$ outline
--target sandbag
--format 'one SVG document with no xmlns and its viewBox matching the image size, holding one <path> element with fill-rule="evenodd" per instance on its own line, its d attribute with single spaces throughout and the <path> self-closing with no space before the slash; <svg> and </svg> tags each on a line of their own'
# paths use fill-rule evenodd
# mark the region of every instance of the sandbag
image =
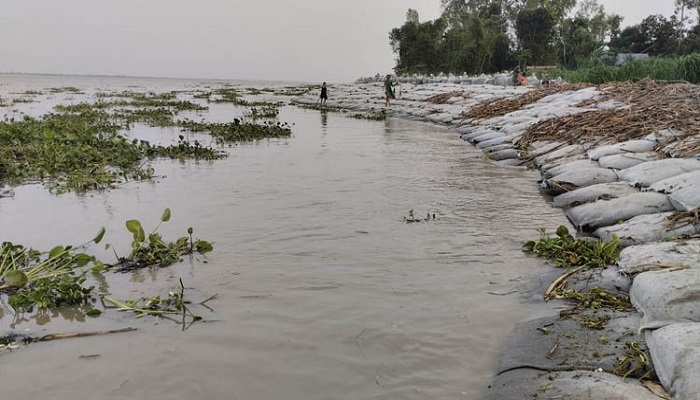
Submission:
<svg viewBox="0 0 700 400">
<path fill-rule="evenodd" d="M 600 199 L 606 199 L 617 198 L 640 192 L 625 182 L 611 182 L 596 184 L 581 188 L 561 194 L 553 198 L 553 206 L 560 208 L 570 207 L 591 202 Z"/>
<path fill-rule="evenodd" d="M 700 222 L 696 225 L 690 224 L 677 227 L 672 227 L 668 218 L 674 213 L 670 212 L 663 213 L 639 215 L 621 223 L 609 226 L 602 227 L 597 229 L 594 234 L 603 241 L 608 241 L 612 240 L 612 235 L 617 235 L 620 240 L 620 246 L 624 247 L 668 239 L 674 237 L 684 235 L 691 235 L 700 232 Z"/>
<path fill-rule="evenodd" d="M 504 144 L 508 144 L 512 141 L 513 137 L 512 135 L 504 135 L 503 136 L 491 139 L 478 142 L 476 146 L 477 149 L 482 150 L 495 146 Z"/>
<path fill-rule="evenodd" d="M 567 191 L 575 190 L 579 188 L 593 185 L 601 183 L 608 183 L 617 181 L 617 175 L 613 170 L 595 167 L 581 168 L 575 170 L 571 170 L 555 176 L 550 179 L 547 179 L 540 182 L 540 187 L 543 192 L 550 195 L 558 195 Z"/>
<path fill-rule="evenodd" d="M 583 159 L 584 151 L 583 146 L 579 145 L 568 145 L 550 152 L 546 154 L 536 157 L 534 161 L 536 165 L 541 166 L 548 163 L 560 158 L 565 158 L 579 156 Z"/>
<path fill-rule="evenodd" d="M 463 134 L 461 137 L 462 139 L 471 143 L 475 140 L 474 139 L 482 135 L 494 133 L 495 131 L 491 129 L 479 129 L 469 133 Z"/>
<path fill-rule="evenodd" d="M 581 168 L 594 167 L 598 167 L 600 166 L 598 162 L 587 159 L 578 159 L 564 158 L 555 160 L 552 162 L 544 165 L 540 168 L 543 178 L 548 179 L 568 171 L 577 170 Z"/>
<path fill-rule="evenodd" d="M 519 151 L 514 148 L 505 148 L 507 149 L 502 149 L 488 154 L 488 157 L 492 160 L 497 161 L 509 159 L 517 159 L 519 156 Z"/>
<path fill-rule="evenodd" d="M 646 334 L 646 339 L 654 368 L 661 382 L 673 399 L 684 400 L 694 400 L 700 397 L 700 348 L 698 344 L 700 340 L 700 324 L 694 323 L 682 323 L 667 326 Z"/>
<path fill-rule="evenodd" d="M 619 173 L 620 179 L 626 181 L 632 185 L 639 187 L 648 187 L 655 183 L 665 179 L 693 171 L 700 170 L 700 160 L 692 159 L 687 159 L 672 158 L 661 160 L 646 162 L 624 170 Z"/>
<path fill-rule="evenodd" d="M 657 160 L 662 157 L 656 152 L 646 152 L 644 153 L 624 153 L 605 156 L 598 159 L 601 167 L 606 168 L 618 169 L 619 170 L 626 169 L 645 162 Z"/>
<path fill-rule="evenodd" d="M 619 154 L 624 152 L 631 153 L 642 153 L 652 151 L 657 144 L 653 141 L 641 139 L 642 140 L 632 140 L 615 144 L 605 145 L 592 149 L 587 152 L 589 158 L 593 160 L 598 160 L 602 157 L 615 154 Z"/>
<path fill-rule="evenodd" d="M 694 185 L 674 192 L 669 197 L 671 202 L 678 211 L 691 211 L 700 209 L 700 181 Z"/>
<path fill-rule="evenodd" d="M 693 186 L 700 185 L 700 170 L 685 173 L 661 180 L 652 184 L 647 188 L 643 189 L 646 191 L 653 191 L 670 194 L 682 189 Z"/>
<path fill-rule="evenodd" d="M 528 150 L 530 157 L 538 157 L 556 150 L 560 148 L 565 146 L 565 144 L 561 142 L 537 141 L 539 142 L 534 142 L 530 144 L 530 148 Z"/>
<path fill-rule="evenodd" d="M 670 194 L 670 200 L 676 209 L 680 211 L 691 211 L 700 208 L 700 169 L 661 180 L 649 186 L 646 190 Z"/>
<path fill-rule="evenodd" d="M 651 243 L 629 247 L 622 250 L 617 264 L 620 271 L 629 274 L 635 274 L 653 269 L 657 269 L 664 265 L 668 267 L 675 265 L 693 269 L 700 269 L 700 239 L 694 239 L 685 241 L 672 241 Z"/>
<path fill-rule="evenodd" d="M 624 350 L 614 341 L 603 343 L 589 340 L 590 331 L 582 326 L 575 318 L 561 318 L 557 312 L 556 316 L 540 318 L 516 325 L 514 333 L 504 347 L 496 371 L 497 375 L 510 370 L 526 367 L 549 371 L 568 370 L 574 365 L 582 369 L 594 370 L 599 368 L 606 372 L 612 373 L 617 365 L 619 357 L 624 357 Z M 609 318 L 609 322 L 601 327 L 597 334 L 611 338 L 637 331 L 640 321 L 639 314 L 622 311 L 608 310 L 599 310 L 598 318 Z M 632 333 L 627 340 L 641 341 L 642 337 L 637 333 Z M 557 346 L 564 334 L 567 338 L 566 345 Z M 601 355 L 592 360 L 589 355 L 595 351 Z M 551 349 L 556 346 L 558 351 L 551 353 Z M 541 331 L 544 326 L 546 331 Z"/>
<path fill-rule="evenodd" d="M 661 399 L 642 385 L 637 379 L 623 378 L 609 373 L 589 371 L 572 371 L 550 372 L 531 369 L 516 369 L 497 376 L 493 379 L 484 396 L 484 400 L 566 399 L 577 400 L 659 400 Z"/>
<path fill-rule="evenodd" d="M 610 200 L 599 200 L 592 203 L 585 204 L 571 208 L 566 211 L 566 215 L 577 228 L 585 230 L 593 230 L 605 226 L 613 225 L 621 221 L 627 220 L 638 215 L 650 214 L 673 210 L 673 206 L 670 202 L 667 195 L 651 192 L 646 193 L 636 193 Z"/>
<path fill-rule="evenodd" d="M 642 316 L 640 330 L 657 329 L 674 323 L 695 322 L 700 322 L 700 269 L 686 269 L 684 270 L 668 270 L 643 272 L 635 277 L 630 293 L 630 300 L 633 305 Z"/>
</svg>

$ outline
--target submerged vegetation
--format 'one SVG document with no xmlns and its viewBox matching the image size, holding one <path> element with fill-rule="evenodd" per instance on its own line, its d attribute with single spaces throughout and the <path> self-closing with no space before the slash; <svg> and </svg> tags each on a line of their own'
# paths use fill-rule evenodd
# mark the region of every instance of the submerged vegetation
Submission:
<svg viewBox="0 0 700 400">
<path fill-rule="evenodd" d="M 118 311 L 128 311 L 136 313 L 136 318 L 140 318 L 147 315 L 162 318 L 167 318 L 173 320 L 178 317 L 183 330 L 187 329 L 191 325 L 195 322 L 202 320 L 202 317 L 193 313 L 191 309 L 193 302 L 185 299 L 185 286 L 180 278 L 179 286 L 169 291 L 167 297 L 162 298 L 158 295 L 150 297 L 144 297 L 134 300 L 129 300 L 119 301 L 107 296 L 102 297 L 104 301 L 109 304 Z M 211 310 L 205 303 L 217 297 L 216 294 L 204 300 L 195 304 Z"/>
<path fill-rule="evenodd" d="M 227 102 L 237 106 L 251 107 L 243 115 L 243 120 L 237 119 L 230 123 L 195 122 L 186 118 L 176 118 L 181 111 L 206 111 L 209 107 L 187 100 L 179 100 L 177 92 L 157 93 L 151 92 L 143 93 L 128 91 L 116 93 L 97 93 L 97 101 L 55 106 L 55 112 L 38 118 L 6 119 L 0 123 L 0 184 L 43 183 L 56 194 L 72 191 L 80 193 L 90 190 L 109 189 L 127 181 L 152 179 L 155 171 L 146 162 L 158 158 L 216 160 L 227 156 L 227 152 L 203 145 L 200 140 L 187 141 L 181 133 L 175 145 L 153 145 L 146 140 L 129 139 L 122 133 L 139 123 L 155 127 L 175 127 L 183 131 L 209 134 L 220 145 L 238 142 L 291 136 L 290 125 L 275 120 L 279 114 L 278 103 L 244 101 L 238 90 L 229 87 L 192 95 L 197 99 L 205 99 L 209 102 Z M 50 89 L 51 93 L 65 92 L 82 93 L 74 88 Z"/>
<path fill-rule="evenodd" d="M 117 133 L 119 126 L 110 121 L 103 112 L 95 111 L 90 113 L 72 114 L 49 114 L 39 119 L 28 117 L 18 121 L 6 120 L 0 123 L 0 183 L 20 184 L 27 182 L 41 182 L 57 193 L 69 191 L 83 192 L 87 190 L 110 188 L 123 181 L 150 179 L 153 175 L 153 169 L 144 165 L 143 160 L 158 157 L 205 159 L 209 160 L 224 157 L 225 153 L 180 140 L 177 146 L 152 146 L 149 142 L 135 139 L 131 141 Z"/>
<path fill-rule="evenodd" d="M 259 124 L 255 123 L 242 121 L 238 119 L 234 119 L 234 121 L 229 123 L 221 123 L 199 122 L 188 120 L 180 122 L 183 129 L 193 132 L 200 133 L 206 133 L 210 135 L 220 144 L 244 141 L 250 141 L 271 138 L 288 137 L 292 134 L 291 127 L 287 123 L 267 121 Z"/>
</svg>

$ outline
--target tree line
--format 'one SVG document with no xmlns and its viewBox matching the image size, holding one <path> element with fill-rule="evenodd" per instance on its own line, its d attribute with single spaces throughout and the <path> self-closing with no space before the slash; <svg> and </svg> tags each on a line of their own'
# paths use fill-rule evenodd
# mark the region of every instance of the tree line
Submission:
<svg viewBox="0 0 700 400">
<path fill-rule="evenodd" d="M 700 24 L 691 22 L 690 15 L 700 15 L 700 0 L 661 0 L 674 2 L 676 12 L 669 18 L 659 15 L 650 15 L 638 24 L 621 28 L 623 18 L 619 15 L 606 13 L 604 7 L 593 0 L 441 0 L 442 16 L 432 21 L 421 22 L 417 10 L 409 9 L 406 14 L 406 21 L 401 27 L 393 28 L 389 34 L 390 44 L 396 56 L 395 73 L 446 73 L 475 75 L 512 69 L 516 65 L 553 65 L 574 69 L 586 66 L 593 62 L 612 62 L 612 58 L 606 55 L 621 53 L 647 53 L 651 56 L 680 56 L 700 51 Z"/>
</svg>

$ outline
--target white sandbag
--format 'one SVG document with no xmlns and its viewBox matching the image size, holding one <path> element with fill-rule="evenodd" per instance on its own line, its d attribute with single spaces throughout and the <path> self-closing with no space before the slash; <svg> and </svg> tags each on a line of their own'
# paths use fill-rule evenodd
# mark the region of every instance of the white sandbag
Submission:
<svg viewBox="0 0 700 400">
<path fill-rule="evenodd" d="M 591 202 L 602 198 L 607 199 L 622 197 L 639 191 L 625 182 L 612 182 L 592 185 L 561 194 L 553 198 L 553 206 L 560 208 L 569 207 Z"/>
<path fill-rule="evenodd" d="M 621 252 L 617 263 L 619 271 L 629 274 L 635 274 L 653 269 L 657 269 L 662 265 L 670 266 L 674 265 L 696 269 L 700 269 L 700 239 L 694 239 L 683 241 L 669 241 L 650 243 L 624 248 Z"/>
<path fill-rule="evenodd" d="M 557 149 L 565 146 L 565 144 L 561 142 L 552 142 L 546 141 L 548 142 L 537 141 L 539 142 L 534 142 L 530 144 L 529 153 L 531 157 L 538 157 L 556 150 Z"/>
<path fill-rule="evenodd" d="M 588 156 L 590 159 L 597 160 L 605 156 L 623 153 L 625 152 L 630 153 L 638 153 L 649 152 L 653 150 L 656 144 L 655 142 L 642 139 L 640 140 L 632 140 L 615 144 L 605 145 L 592 149 L 588 151 Z"/>
<path fill-rule="evenodd" d="M 667 178 L 654 183 L 644 190 L 647 191 L 654 191 L 669 194 L 674 192 L 691 186 L 700 185 L 700 170 L 697 170 Z"/>
<path fill-rule="evenodd" d="M 669 198 L 676 209 L 680 211 L 691 211 L 700 208 L 700 170 L 679 175 L 659 181 L 651 185 L 646 190 L 672 194 Z"/>
<path fill-rule="evenodd" d="M 700 209 L 700 182 L 697 182 L 692 186 L 687 187 L 674 192 L 669 197 L 671 202 L 678 211 L 691 211 Z"/>
<path fill-rule="evenodd" d="M 553 160 L 552 162 L 541 166 L 540 170 L 544 178 L 548 179 L 554 176 L 570 171 L 582 168 L 593 167 L 599 167 L 599 163 L 596 161 L 585 159 L 562 158 L 562 159 Z"/>
<path fill-rule="evenodd" d="M 477 126 L 466 124 L 467 125 L 462 125 L 456 128 L 456 130 L 460 135 L 464 135 L 475 132 L 476 131 L 481 129 L 483 129 Z"/>
<path fill-rule="evenodd" d="M 472 143 L 478 143 L 498 138 L 506 137 L 505 133 L 498 131 L 491 131 L 493 132 L 489 133 L 475 137 L 472 141 Z"/>
<path fill-rule="evenodd" d="M 610 200 L 599 200 L 592 203 L 585 204 L 571 208 L 566 211 L 566 215 L 577 228 L 588 230 L 615 224 L 621 221 L 627 220 L 638 215 L 650 214 L 673 210 L 673 206 L 666 195 L 652 192 L 646 193 L 636 193 Z"/>
<path fill-rule="evenodd" d="M 643 153 L 624 153 L 605 156 L 598 159 L 601 167 L 608 168 L 619 169 L 617 170 L 626 169 L 634 166 L 649 161 L 659 160 L 661 157 L 657 152 L 645 152 Z"/>
<path fill-rule="evenodd" d="M 512 139 L 512 136 L 508 136 L 504 135 L 503 136 L 487 140 L 482 141 L 477 143 L 476 148 L 481 150 L 498 145 L 501 145 L 506 143 L 510 143 Z"/>
<path fill-rule="evenodd" d="M 488 154 L 488 158 L 495 161 L 499 161 L 509 159 L 517 159 L 519 156 L 519 150 L 512 148 L 503 149 L 489 153 Z"/>
<path fill-rule="evenodd" d="M 642 316 L 640 330 L 657 329 L 674 323 L 695 322 L 700 322 L 700 269 L 687 269 L 683 270 L 668 270 L 643 272 L 635 277 L 630 292 L 630 300 L 633 305 Z"/>
<path fill-rule="evenodd" d="M 541 166 L 548 163 L 560 158 L 565 158 L 579 156 L 583 159 L 584 150 L 583 146 L 579 145 L 568 145 L 550 152 L 546 154 L 536 157 L 534 161 L 536 165 Z"/>
<path fill-rule="evenodd" d="M 485 129 L 481 128 L 483 129 L 478 129 L 472 132 L 462 135 L 462 139 L 467 141 L 471 143 L 474 139 L 478 137 L 486 134 L 490 134 L 497 131 L 495 131 L 491 129 Z"/>
<path fill-rule="evenodd" d="M 667 326 L 651 332 L 647 332 L 645 337 L 649 350 L 654 369 L 660 381 L 673 399 L 682 400 L 694 400 L 700 397 L 700 350 L 698 346 L 700 342 L 700 323 L 681 323 Z"/>
<path fill-rule="evenodd" d="M 700 228 L 700 223 L 697 225 L 690 224 L 677 227 L 671 226 L 669 218 L 674 212 L 665 212 L 663 213 L 639 215 L 621 223 L 609 226 L 599 228 L 595 231 L 595 235 L 603 241 L 611 241 L 613 234 L 617 235 L 620 240 L 620 245 L 624 247 L 658 241 L 683 235 L 692 235 L 698 233 Z"/>
<path fill-rule="evenodd" d="M 523 160 L 518 159 L 514 158 L 510 158 L 512 159 L 507 159 L 498 161 L 494 161 L 495 163 L 500 165 L 503 166 L 520 166 L 524 163 Z"/>
<path fill-rule="evenodd" d="M 589 167 L 587 168 L 580 168 L 575 170 L 571 170 L 555 176 L 550 179 L 543 180 L 540 184 L 541 189 L 546 193 L 552 195 L 557 195 L 570 190 L 602 183 L 608 183 L 617 181 L 617 175 L 613 170 L 595 167 Z"/>
<path fill-rule="evenodd" d="M 619 175 L 621 180 L 626 181 L 632 185 L 639 187 L 647 187 L 664 179 L 683 174 L 688 172 L 700 170 L 700 160 L 692 159 L 685 159 L 671 158 L 661 160 L 646 162 L 630 168 L 620 171 Z"/>
</svg>

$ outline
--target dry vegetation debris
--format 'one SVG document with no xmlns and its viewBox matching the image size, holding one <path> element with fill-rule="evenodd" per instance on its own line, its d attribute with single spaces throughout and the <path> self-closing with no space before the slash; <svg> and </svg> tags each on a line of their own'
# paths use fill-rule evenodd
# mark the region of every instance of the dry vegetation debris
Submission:
<svg viewBox="0 0 700 400">
<path fill-rule="evenodd" d="M 462 113 L 461 116 L 466 119 L 470 119 L 483 120 L 502 116 L 518 110 L 524 106 L 534 103 L 547 96 L 561 92 L 568 91 L 577 91 L 594 85 L 583 83 L 571 84 L 554 85 L 547 87 L 537 87 L 514 99 L 505 98 L 479 104 Z"/>
<path fill-rule="evenodd" d="M 594 146 L 643 138 L 650 134 L 666 130 L 668 134 L 664 142 L 664 147 L 657 150 L 667 156 L 678 157 L 690 157 L 700 154 L 700 86 L 687 83 L 666 83 L 649 80 L 644 80 L 637 83 L 622 83 L 602 85 L 598 89 L 604 94 L 597 99 L 601 102 L 614 99 L 625 103 L 629 106 L 621 109 L 594 110 L 580 114 L 545 120 L 530 126 L 520 140 L 521 144 L 544 140 L 563 141 L 574 143 L 584 143 Z"/>
</svg>

